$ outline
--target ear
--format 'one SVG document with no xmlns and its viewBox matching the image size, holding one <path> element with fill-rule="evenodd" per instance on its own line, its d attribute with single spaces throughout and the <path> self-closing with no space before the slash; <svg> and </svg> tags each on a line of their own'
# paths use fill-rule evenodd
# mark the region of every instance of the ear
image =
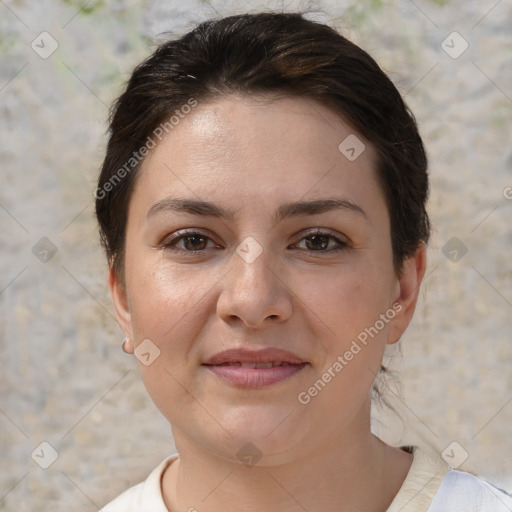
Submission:
<svg viewBox="0 0 512 512">
<path fill-rule="evenodd" d="M 412 319 L 415 309 L 420 289 L 420 285 L 424 275 L 426 267 L 426 244 L 421 240 L 414 255 L 407 259 L 404 264 L 402 273 L 397 282 L 398 294 L 395 303 L 399 304 L 401 308 L 389 323 L 388 330 L 388 338 L 387 343 L 392 344 L 398 342 Z M 397 304 L 392 309 L 398 310 Z"/>
<path fill-rule="evenodd" d="M 107 280 L 115 312 L 116 318 L 121 329 L 129 340 L 123 345 L 123 349 L 128 353 L 133 353 L 134 349 L 133 342 L 133 334 L 130 310 L 129 307 L 125 285 L 116 274 L 112 266 L 109 266 L 107 276 Z"/>
</svg>

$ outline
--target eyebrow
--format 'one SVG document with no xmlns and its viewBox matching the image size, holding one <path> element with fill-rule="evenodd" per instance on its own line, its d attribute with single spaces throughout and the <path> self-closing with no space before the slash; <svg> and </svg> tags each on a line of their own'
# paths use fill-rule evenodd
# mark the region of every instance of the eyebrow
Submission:
<svg viewBox="0 0 512 512">
<path fill-rule="evenodd" d="M 277 210 L 274 217 L 274 222 L 279 222 L 287 218 L 304 215 L 314 215 L 336 210 L 347 210 L 355 213 L 367 219 L 365 211 L 358 205 L 346 199 L 334 198 L 321 199 L 306 201 L 299 201 L 283 204 Z M 183 198 L 166 198 L 152 205 L 148 211 L 146 217 L 148 219 L 159 212 L 171 210 L 171 211 L 189 213 L 195 215 L 212 217 L 229 220 L 235 220 L 236 213 L 212 202 L 200 200 Z"/>
</svg>

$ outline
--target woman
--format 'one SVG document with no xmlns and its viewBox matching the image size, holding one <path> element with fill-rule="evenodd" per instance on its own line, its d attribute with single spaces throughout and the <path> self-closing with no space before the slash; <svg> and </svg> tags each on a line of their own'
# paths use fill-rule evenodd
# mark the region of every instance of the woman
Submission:
<svg viewBox="0 0 512 512">
<path fill-rule="evenodd" d="M 428 192 L 427 161 L 416 124 L 395 87 L 370 56 L 329 27 L 304 19 L 300 14 L 252 14 L 205 22 L 178 40 L 166 42 L 138 67 L 111 112 L 111 134 L 96 193 L 96 212 L 109 264 L 109 284 L 117 318 L 126 336 L 124 351 L 136 355 L 144 383 L 153 401 L 171 424 L 178 453 L 165 459 L 142 484 L 132 488 L 105 507 L 104 511 L 342 511 L 511 511 L 512 499 L 480 478 L 452 469 L 440 458 L 415 447 L 391 447 L 370 431 L 370 402 L 386 344 L 397 343 L 412 318 L 425 268 L 430 225 L 425 208 Z"/>
</svg>

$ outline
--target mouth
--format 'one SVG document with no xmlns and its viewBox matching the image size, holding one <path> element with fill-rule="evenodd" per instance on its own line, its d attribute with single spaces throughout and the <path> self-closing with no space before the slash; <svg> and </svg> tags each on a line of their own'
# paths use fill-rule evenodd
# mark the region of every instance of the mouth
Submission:
<svg viewBox="0 0 512 512">
<path fill-rule="evenodd" d="M 259 388 L 269 386 L 290 378 L 296 375 L 310 363 L 287 351 L 279 349 L 266 349 L 257 351 L 241 350 L 234 349 L 218 353 L 202 365 L 217 377 L 234 386 L 248 388 Z"/>
<path fill-rule="evenodd" d="M 230 362 L 222 363 L 218 365 L 207 365 L 210 366 L 226 366 L 247 368 L 254 369 L 266 369 L 276 367 L 289 366 L 294 363 L 290 363 L 281 361 L 271 361 L 267 362 L 260 362 L 262 363 L 254 362 Z"/>
</svg>

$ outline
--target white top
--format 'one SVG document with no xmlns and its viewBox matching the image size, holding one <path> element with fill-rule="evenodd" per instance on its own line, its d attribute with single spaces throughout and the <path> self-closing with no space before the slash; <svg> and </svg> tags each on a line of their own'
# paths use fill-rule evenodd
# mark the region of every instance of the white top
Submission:
<svg viewBox="0 0 512 512">
<path fill-rule="evenodd" d="M 412 447 L 413 461 L 410 469 L 398 493 L 386 512 L 512 512 L 512 496 L 497 488 L 482 478 L 466 472 L 452 469 L 439 457 L 432 456 L 417 447 Z M 161 488 L 161 480 L 165 470 L 179 455 L 174 454 L 161 462 L 151 473 L 145 481 L 129 489 L 103 508 L 99 512 L 169 512 L 164 503 Z"/>
</svg>

